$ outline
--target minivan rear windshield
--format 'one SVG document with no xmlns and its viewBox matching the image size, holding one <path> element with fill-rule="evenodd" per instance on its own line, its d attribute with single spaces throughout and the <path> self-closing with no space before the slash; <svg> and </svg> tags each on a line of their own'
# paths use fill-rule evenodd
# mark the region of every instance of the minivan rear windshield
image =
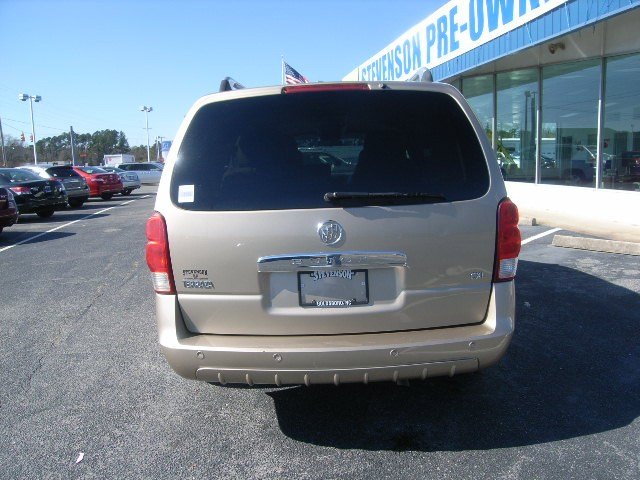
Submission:
<svg viewBox="0 0 640 480">
<path fill-rule="evenodd" d="M 474 199 L 486 194 L 489 186 L 488 167 L 479 140 L 464 112 L 453 98 L 444 93 L 411 91 L 326 91 L 293 95 L 272 95 L 216 102 L 202 107 L 195 115 L 181 143 L 171 181 L 171 196 L 173 203 L 184 209 L 206 211 L 296 209 L 323 208 L 341 206 L 341 200 L 349 199 L 345 206 L 385 205 L 404 203 L 428 203 Z"/>
</svg>

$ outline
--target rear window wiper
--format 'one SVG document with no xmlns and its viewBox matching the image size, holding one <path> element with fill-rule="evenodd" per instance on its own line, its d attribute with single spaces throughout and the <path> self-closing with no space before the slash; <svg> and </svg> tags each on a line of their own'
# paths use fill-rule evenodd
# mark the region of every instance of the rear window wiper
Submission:
<svg viewBox="0 0 640 480">
<path fill-rule="evenodd" d="M 429 202 L 439 202 L 446 201 L 446 197 L 442 194 L 421 192 L 328 192 L 324 194 L 324 201 L 331 203 L 340 203 L 344 202 L 365 203 L 368 201 L 377 202 L 381 201 L 385 203 L 392 204 L 422 203 Z"/>
</svg>

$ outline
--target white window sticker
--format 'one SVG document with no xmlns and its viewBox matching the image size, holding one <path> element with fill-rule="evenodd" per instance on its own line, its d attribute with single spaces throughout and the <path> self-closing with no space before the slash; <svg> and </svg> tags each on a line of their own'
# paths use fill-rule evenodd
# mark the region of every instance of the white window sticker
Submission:
<svg viewBox="0 0 640 480">
<path fill-rule="evenodd" d="M 178 203 L 187 203 L 194 202 L 194 185 L 180 185 L 178 192 Z"/>
</svg>

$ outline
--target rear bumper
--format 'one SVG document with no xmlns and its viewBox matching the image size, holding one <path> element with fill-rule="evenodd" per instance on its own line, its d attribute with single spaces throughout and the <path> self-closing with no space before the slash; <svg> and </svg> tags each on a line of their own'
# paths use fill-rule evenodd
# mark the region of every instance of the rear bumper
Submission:
<svg viewBox="0 0 640 480">
<path fill-rule="evenodd" d="M 183 377 L 211 382 L 225 383 L 281 385 L 294 384 L 367 383 L 377 381 L 396 381 L 471 372 L 496 364 L 506 351 L 514 331 L 515 301 L 514 281 L 493 285 L 491 298 L 485 322 L 479 325 L 404 332 L 315 336 L 250 336 L 193 334 L 187 331 L 174 295 L 156 295 L 156 303 L 160 345 L 171 367 Z"/>
<path fill-rule="evenodd" d="M 53 208 L 56 210 L 64 210 L 67 205 L 67 197 L 66 194 L 55 197 L 49 197 L 42 199 L 36 199 L 28 197 L 26 199 L 24 196 L 20 197 L 16 196 L 16 203 L 20 214 L 28 213 L 32 213 Z"/>
<path fill-rule="evenodd" d="M 85 189 L 77 189 L 69 190 L 65 191 L 67 192 L 68 199 L 82 199 L 86 200 L 88 199 L 90 194 L 90 190 L 87 188 Z"/>
<path fill-rule="evenodd" d="M 90 197 L 99 197 L 103 194 L 114 193 L 112 194 L 120 193 L 123 189 L 122 182 L 115 184 L 102 185 L 96 186 L 90 189 Z"/>
<path fill-rule="evenodd" d="M 100 194 L 109 193 L 118 193 L 123 190 L 123 186 L 121 182 L 120 183 L 101 186 L 99 190 Z"/>
</svg>

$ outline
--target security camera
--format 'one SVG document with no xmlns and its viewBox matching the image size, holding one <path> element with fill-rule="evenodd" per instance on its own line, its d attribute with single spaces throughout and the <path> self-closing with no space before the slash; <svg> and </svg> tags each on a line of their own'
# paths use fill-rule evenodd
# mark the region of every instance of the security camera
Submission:
<svg viewBox="0 0 640 480">
<path fill-rule="evenodd" d="M 548 49 L 551 54 L 556 54 L 554 53 L 558 50 L 563 50 L 566 48 L 565 47 L 564 43 L 560 42 L 556 43 L 552 43 L 548 45 Z"/>
</svg>

